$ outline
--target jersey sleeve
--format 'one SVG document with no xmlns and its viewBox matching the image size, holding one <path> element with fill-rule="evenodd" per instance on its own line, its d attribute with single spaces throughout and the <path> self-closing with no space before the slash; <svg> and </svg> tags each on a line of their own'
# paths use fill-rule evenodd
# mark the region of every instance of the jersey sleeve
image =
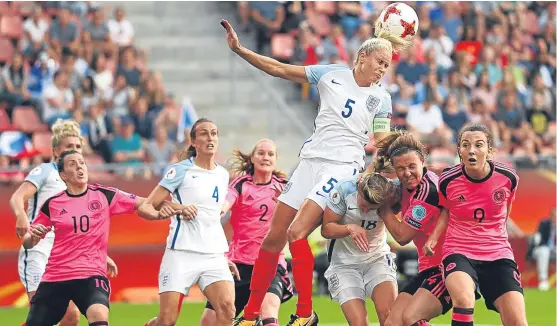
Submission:
<svg viewBox="0 0 557 326">
<path fill-rule="evenodd" d="M 116 189 L 114 189 L 114 193 L 112 201 L 110 204 L 110 211 L 111 215 L 116 215 L 120 214 L 131 213 L 135 210 L 135 206 L 137 201 L 137 196 L 134 194 L 130 194 L 126 192 Z"/>
<path fill-rule="evenodd" d="M 304 67 L 307 79 L 312 84 L 317 85 L 322 76 L 329 72 L 339 70 L 345 70 L 350 68 L 343 65 L 337 64 L 332 64 L 330 65 L 312 65 Z"/>
<path fill-rule="evenodd" d="M 346 186 L 347 182 L 342 182 L 337 184 L 335 188 L 330 192 L 329 197 L 327 201 L 327 207 L 333 211 L 336 215 L 342 216 L 346 214 L 347 208 L 345 197 L 346 197 Z"/>
<path fill-rule="evenodd" d="M 411 199 L 407 209 L 403 213 L 403 222 L 415 230 L 423 230 L 424 225 L 427 225 L 430 220 L 437 217 L 440 211 L 438 189 L 432 184 L 428 187 L 421 185 L 419 186 L 421 187 Z"/>
<path fill-rule="evenodd" d="M 172 194 L 182 183 L 184 179 L 189 166 L 184 164 L 180 162 L 175 164 L 168 170 L 163 178 L 159 183 L 159 187 L 160 186 L 166 189 Z"/>
<path fill-rule="evenodd" d="M 233 207 L 236 203 L 237 199 L 239 196 L 239 194 L 235 187 L 231 185 L 231 186 L 228 187 L 228 191 L 226 197 L 226 203 L 227 201 L 230 205 L 230 207 Z"/>
<path fill-rule="evenodd" d="M 54 169 L 53 163 L 45 163 L 36 167 L 32 170 L 30 172 L 25 179 L 25 181 L 32 183 L 39 191 L 45 183 L 48 178 L 50 174 Z"/>
<path fill-rule="evenodd" d="M 36 217 L 31 224 L 33 225 L 37 225 L 39 224 L 48 227 L 52 226 L 52 223 L 50 217 L 50 200 L 47 200 L 43 205 L 39 211 L 39 212 Z"/>
<path fill-rule="evenodd" d="M 382 132 L 389 132 L 391 128 L 392 106 L 392 100 L 390 94 L 386 93 L 381 102 L 381 106 L 379 110 L 375 116 L 373 122 L 373 133 Z"/>
</svg>

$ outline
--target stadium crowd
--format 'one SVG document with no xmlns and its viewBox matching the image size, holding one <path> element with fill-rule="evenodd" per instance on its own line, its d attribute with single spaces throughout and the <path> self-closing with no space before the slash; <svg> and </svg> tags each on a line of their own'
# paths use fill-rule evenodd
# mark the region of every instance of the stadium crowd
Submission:
<svg viewBox="0 0 557 326">
<path fill-rule="evenodd" d="M 499 160 L 512 160 L 523 166 L 536 166 L 538 162 L 555 156 L 555 71 L 556 60 L 555 25 L 555 3 L 545 2 L 514 3 L 508 2 L 427 2 L 407 2 L 417 10 L 419 18 L 419 33 L 412 48 L 397 55 L 383 81 L 392 95 L 394 125 L 410 130 L 429 146 L 430 157 L 434 160 L 455 153 L 455 136 L 462 127 L 470 123 L 481 123 L 489 126 L 495 136 Z M 258 51 L 269 51 L 276 59 L 309 65 L 316 64 L 343 63 L 351 66 L 360 43 L 373 35 L 373 23 L 388 2 L 355 1 L 339 2 L 322 1 L 312 2 L 288 1 L 290 2 L 240 2 L 238 7 L 244 31 L 254 31 Z M 315 86 L 303 85 L 302 90 L 303 97 L 317 101 L 318 97 Z M 370 154 L 375 150 L 368 146 Z"/>
<path fill-rule="evenodd" d="M 41 162 L 50 160 L 51 154 L 49 127 L 59 118 L 72 118 L 79 122 L 86 142 L 84 151 L 90 164 L 109 162 L 121 163 L 129 167 L 120 172 L 130 178 L 136 175 L 150 177 L 152 169 L 134 172 L 133 166 L 141 162 L 167 163 L 173 160 L 176 146 L 175 142 L 179 115 L 179 109 L 172 94 L 167 93 L 164 87 L 161 74 L 149 70 L 145 51 L 134 45 L 134 30 L 123 8 L 112 8 L 93 2 L 0 2 L 0 61 L 2 65 L 0 77 L 0 134 L 22 133 L 32 142 L 33 150 L 27 150 L 22 155 L 10 156 L 0 153 L 0 163 L 3 168 L 18 167 L 24 170 Z M 19 183 L 24 179 L 21 172 L 4 172 L 0 177 L 2 182 Z"/>
</svg>

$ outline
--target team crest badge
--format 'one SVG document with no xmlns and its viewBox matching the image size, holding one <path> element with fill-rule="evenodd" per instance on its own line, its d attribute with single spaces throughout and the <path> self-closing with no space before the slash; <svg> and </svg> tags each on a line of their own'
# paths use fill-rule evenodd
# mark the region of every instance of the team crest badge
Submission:
<svg viewBox="0 0 557 326">
<path fill-rule="evenodd" d="M 336 205 L 338 205 L 339 204 L 341 199 L 340 196 L 339 192 L 337 190 L 333 190 L 333 191 L 331 195 L 331 202 Z"/>
<path fill-rule="evenodd" d="M 333 273 L 329 279 L 328 278 L 329 288 L 332 290 L 336 289 L 339 285 L 339 279 L 336 273 L 334 275 Z"/>
<path fill-rule="evenodd" d="M 370 94 L 366 102 L 366 106 L 369 112 L 372 113 L 376 111 L 380 103 L 380 99 Z"/>
<path fill-rule="evenodd" d="M 96 212 L 100 210 L 102 206 L 100 202 L 101 201 L 95 200 L 91 202 L 90 202 L 88 206 L 89 210 L 93 212 Z"/>
<path fill-rule="evenodd" d="M 164 178 L 168 180 L 172 180 L 176 175 L 176 170 L 175 168 L 171 168 L 166 174 Z"/>
<path fill-rule="evenodd" d="M 412 216 L 415 220 L 420 221 L 426 216 L 426 208 L 420 205 L 417 205 L 412 208 Z"/>
<path fill-rule="evenodd" d="M 290 189 L 292 184 L 293 183 L 289 181 L 286 185 L 282 191 L 282 194 L 286 194 Z"/>
<path fill-rule="evenodd" d="M 500 189 L 495 190 L 492 195 L 492 199 L 494 203 L 498 204 L 502 203 L 505 199 L 506 196 L 503 188 L 498 188 Z"/>
</svg>

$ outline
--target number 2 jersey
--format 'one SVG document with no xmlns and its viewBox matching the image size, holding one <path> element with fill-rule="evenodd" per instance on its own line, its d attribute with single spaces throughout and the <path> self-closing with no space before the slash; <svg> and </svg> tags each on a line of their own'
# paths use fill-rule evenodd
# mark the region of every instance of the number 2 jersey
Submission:
<svg viewBox="0 0 557 326">
<path fill-rule="evenodd" d="M 441 205 L 450 211 L 450 215 L 443 252 L 443 258 L 456 253 L 461 254 L 470 259 L 485 261 L 491 261 L 505 258 L 514 260 L 514 255 L 508 239 L 506 224 L 509 206 L 515 198 L 519 178 L 514 169 L 497 162 L 487 161 L 491 168 L 488 175 L 479 181 L 468 176 L 462 163 L 446 169 L 441 175 L 440 182 L 440 199 Z"/>
<path fill-rule="evenodd" d="M 440 208 L 438 190 L 438 176 L 424 167 L 422 179 L 417 187 L 412 190 L 402 189 L 402 222 L 420 232 L 414 237 L 413 241 L 417 248 L 418 256 L 418 268 L 420 272 L 430 268 L 440 266 L 442 259 L 442 253 L 444 234 L 440 235 L 437 245 L 434 249 L 435 253 L 433 256 L 426 256 L 422 249 L 435 227 L 440 213 Z"/>
<path fill-rule="evenodd" d="M 270 182 L 263 184 L 258 184 L 254 183 L 252 175 L 248 174 L 237 177 L 231 182 L 226 199 L 231 205 L 231 211 L 230 222 L 234 232 L 227 255 L 231 261 L 248 265 L 254 265 L 264 238 L 270 229 L 277 198 L 287 182 L 287 180 L 273 175 Z M 286 262 L 284 258 L 284 254 L 281 253 L 280 260 L 280 264 L 286 268 Z"/>
<path fill-rule="evenodd" d="M 77 195 L 72 195 L 64 191 L 59 193 L 45 201 L 32 225 L 40 224 L 49 227 L 54 227 L 55 235 L 53 247 L 44 273 L 41 282 L 56 282 L 77 279 L 83 279 L 93 276 L 100 275 L 106 277 L 108 240 L 110 217 L 114 215 L 134 212 L 137 197 L 113 188 L 105 187 L 101 185 L 89 185 L 84 193 Z"/>
<path fill-rule="evenodd" d="M 356 82 L 352 71 L 348 66 L 334 64 L 332 65 L 314 65 L 305 67 L 306 76 L 309 82 L 317 86 L 320 98 L 319 112 L 315 120 L 315 126 L 313 134 L 309 139 L 305 141 L 300 152 L 300 158 L 321 158 L 339 162 L 357 163 L 363 168 L 365 154 L 364 147 L 369 143 L 369 133 L 390 131 L 390 121 L 392 113 L 392 107 L 391 96 L 380 83 L 361 88 Z"/>
<path fill-rule="evenodd" d="M 170 191 L 173 202 L 184 205 L 194 205 L 197 209 L 197 216 L 191 220 L 185 220 L 179 215 L 171 217 L 170 230 L 167 240 L 167 249 L 186 250 L 201 253 L 224 253 L 228 251 L 228 245 L 221 221 L 221 209 L 227 194 L 229 175 L 228 171 L 220 165 L 215 164 L 214 168 L 210 170 L 199 167 L 194 163 L 194 157 L 174 164 L 168 171 L 158 185 Z"/>
<path fill-rule="evenodd" d="M 349 237 L 328 240 L 328 260 L 333 264 L 359 264 L 364 263 L 384 254 L 390 252 L 390 247 L 387 243 L 387 237 L 383 220 L 379 217 L 376 210 L 371 210 L 367 213 L 363 213 L 357 205 L 357 176 L 347 180 L 341 181 L 331 192 L 326 206 L 333 211 L 336 215 L 342 216 L 339 225 L 355 224 L 359 225 L 366 230 L 367 236 L 369 243 L 369 252 L 364 252 L 358 248 L 354 241 Z"/>
</svg>

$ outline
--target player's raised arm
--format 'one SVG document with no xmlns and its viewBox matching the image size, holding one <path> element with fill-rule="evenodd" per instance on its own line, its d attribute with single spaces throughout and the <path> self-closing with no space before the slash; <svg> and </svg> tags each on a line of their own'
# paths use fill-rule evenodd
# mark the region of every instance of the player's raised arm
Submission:
<svg viewBox="0 0 557 326">
<path fill-rule="evenodd" d="M 19 238 L 23 237 L 29 229 L 29 220 L 27 214 L 25 210 L 25 202 L 34 195 L 37 191 L 35 185 L 30 182 L 26 182 L 24 181 L 11 197 L 9 203 L 11 209 L 16 218 L 16 233 Z"/>
<path fill-rule="evenodd" d="M 237 35 L 230 23 L 226 20 L 221 20 L 221 24 L 225 29 L 227 33 L 227 41 L 230 49 L 241 57 L 253 66 L 266 73 L 272 76 L 300 83 L 306 83 L 308 80 L 304 66 L 285 64 L 266 56 L 260 55 L 242 46 L 240 43 Z"/>
<path fill-rule="evenodd" d="M 391 234 L 397 243 L 398 243 L 402 246 L 404 246 L 410 242 L 420 231 L 414 229 L 410 227 L 406 224 L 398 220 L 395 215 L 390 208 L 383 208 L 383 207 L 379 209 L 379 215 L 383 220 L 388 230 Z"/>
</svg>

